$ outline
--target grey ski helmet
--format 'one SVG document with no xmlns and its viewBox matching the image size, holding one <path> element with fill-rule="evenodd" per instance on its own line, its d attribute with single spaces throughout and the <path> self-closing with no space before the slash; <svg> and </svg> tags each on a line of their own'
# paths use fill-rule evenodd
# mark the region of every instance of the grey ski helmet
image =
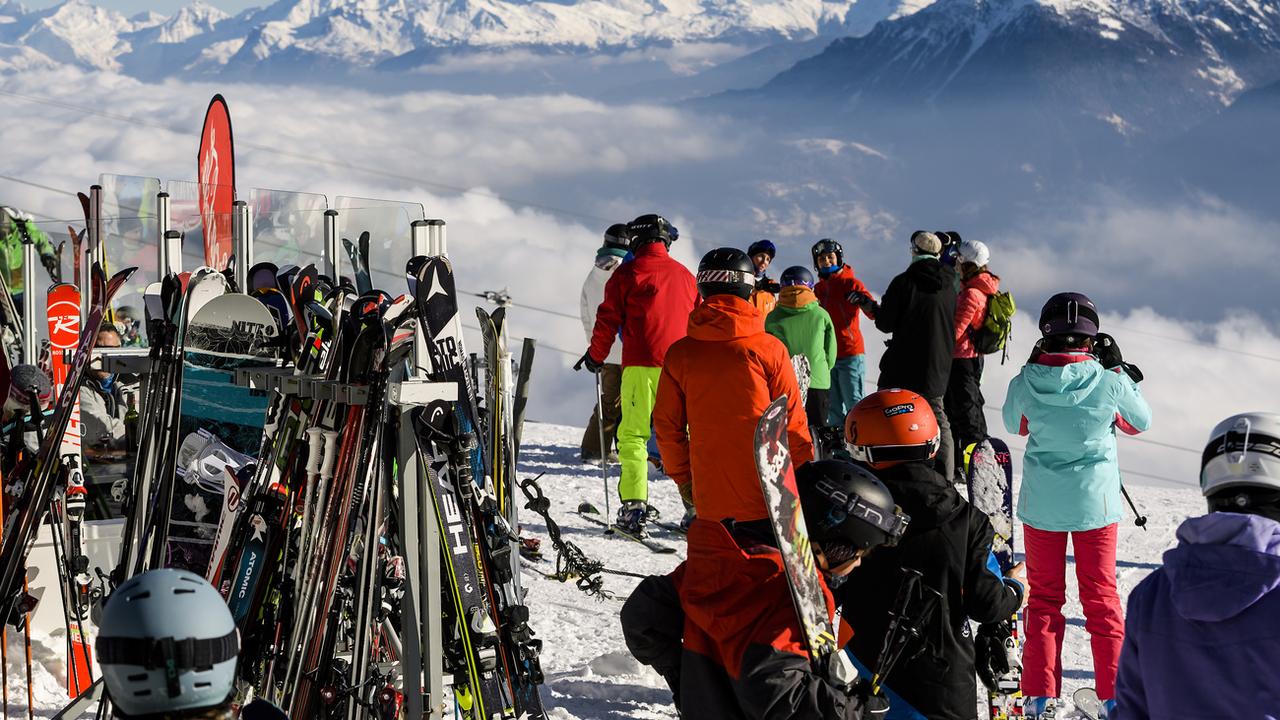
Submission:
<svg viewBox="0 0 1280 720">
<path fill-rule="evenodd" d="M 717 294 L 730 294 L 745 300 L 749 298 L 756 285 L 755 267 L 751 259 L 743 250 L 735 248 L 719 248 L 706 253 L 699 264 L 696 279 L 699 292 L 704 299 Z"/>
<path fill-rule="evenodd" d="M 910 518 L 899 511 L 889 490 L 872 472 L 858 465 L 840 460 L 830 459 L 805 463 L 796 470 L 796 480 L 809 538 L 823 546 L 843 545 L 858 550 L 868 550 L 881 545 L 895 545 L 905 531 Z"/>
<path fill-rule="evenodd" d="M 1202 493 L 1209 501 L 1210 510 L 1249 512 L 1258 504 L 1280 506 L 1280 414 L 1261 412 L 1235 414 L 1216 425 L 1202 454 L 1200 481 Z"/>
<path fill-rule="evenodd" d="M 108 695 L 119 710 L 130 717 L 211 708 L 226 702 L 233 691 L 240 636 L 223 596 L 201 577 L 182 569 L 156 569 L 135 576 L 113 591 L 103 611 L 96 646 Z"/>
</svg>

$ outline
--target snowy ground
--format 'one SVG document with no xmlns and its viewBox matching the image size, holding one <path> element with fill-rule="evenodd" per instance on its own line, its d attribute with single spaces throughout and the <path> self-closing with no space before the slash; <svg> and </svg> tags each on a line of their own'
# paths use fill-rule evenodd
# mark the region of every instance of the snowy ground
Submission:
<svg viewBox="0 0 1280 720">
<path fill-rule="evenodd" d="M 606 720 L 676 718 L 662 678 L 630 657 L 622 639 L 618 616 L 622 603 L 638 581 L 629 577 L 605 574 L 605 588 L 615 597 L 599 601 L 583 594 L 572 584 L 563 584 L 540 574 L 554 572 L 554 552 L 540 519 L 533 515 L 522 520 L 526 530 L 542 537 L 547 560 L 524 570 L 536 632 L 544 642 L 543 664 L 547 679 L 543 695 L 553 719 Z M 529 424 L 520 463 L 521 478 L 545 473 L 538 482 L 552 503 L 550 512 L 565 536 L 592 558 L 604 561 L 608 567 L 631 572 L 666 573 L 684 558 L 683 542 L 656 530 L 655 539 L 679 549 L 675 555 L 658 555 L 631 541 L 602 536 L 601 529 L 576 515 L 577 505 L 584 500 L 604 509 L 604 492 L 598 467 L 582 465 L 577 458 L 582 429 L 555 425 Z M 1134 495 L 1150 518 L 1145 532 L 1127 522 L 1121 526 L 1118 572 L 1123 597 L 1150 571 L 1159 565 L 1162 552 L 1174 542 L 1174 530 L 1184 517 L 1201 513 L 1203 506 L 1193 485 L 1183 488 L 1135 487 Z M 67 701 L 62 686 L 63 637 L 58 630 L 51 637 L 37 633 L 34 654 L 37 717 L 49 717 Z M 1092 684 L 1092 668 L 1079 601 L 1069 601 L 1066 645 L 1064 655 L 1066 700 L 1075 688 Z M 24 652 L 15 632 L 9 632 L 9 712 L 14 718 L 26 715 Z M 673 482 L 659 475 L 651 477 L 651 502 L 669 519 L 678 519 L 682 511 Z M 1069 596 L 1074 595 L 1074 578 L 1068 577 Z"/>
</svg>

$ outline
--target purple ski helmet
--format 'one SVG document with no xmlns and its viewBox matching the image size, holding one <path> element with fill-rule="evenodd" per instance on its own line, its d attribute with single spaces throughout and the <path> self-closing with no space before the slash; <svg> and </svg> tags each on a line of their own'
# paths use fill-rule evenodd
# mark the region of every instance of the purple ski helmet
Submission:
<svg viewBox="0 0 1280 720">
<path fill-rule="evenodd" d="M 1095 336 L 1099 331 L 1099 317 L 1095 305 L 1086 295 L 1076 292 L 1057 293 L 1049 299 L 1042 308 L 1039 321 L 1039 328 L 1044 337 L 1059 335 L 1078 335 L 1090 337 Z"/>
</svg>

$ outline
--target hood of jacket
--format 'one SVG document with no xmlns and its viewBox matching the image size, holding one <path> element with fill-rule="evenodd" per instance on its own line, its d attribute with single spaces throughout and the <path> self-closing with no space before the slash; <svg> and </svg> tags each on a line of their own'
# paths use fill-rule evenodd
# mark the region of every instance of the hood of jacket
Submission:
<svg viewBox="0 0 1280 720">
<path fill-rule="evenodd" d="M 1164 568 L 1170 584 L 1172 601 L 1179 614 L 1190 620 L 1212 622 L 1222 621 L 1240 614 L 1280 586 L 1280 523 L 1257 515 L 1220 512 L 1212 512 L 1207 515 L 1188 519 L 1177 529 L 1178 545 L 1164 554 Z"/>
<path fill-rule="evenodd" d="M 963 500 L 953 486 L 948 483 L 926 462 L 908 462 L 885 469 L 871 470 L 889 489 L 895 502 L 910 518 L 907 533 L 926 531 L 942 525 L 961 511 Z"/>
<path fill-rule="evenodd" d="M 724 341 L 764 333 L 764 317 L 752 303 L 732 295 L 718 294 L 706 299 L 690 314 L 688 326 L 688 335 L 694 339 L 706 341 Z"/>
<path fill-rule="evenodd" d="M 1026 365 L 1022 372 L 1030 393 L 1041 403 L 1051 406 L 1076 406 L 1092 393 L 1101 381 L 1105 370 L 1099 362 L 1087 355 L 1047 354 L 1040 361 Z"/>
<path fill-rule="evenodd" d="M 949 287 L 955 287 L 958 277 L 955 272 L 940 262 L 935 256 L 917 256 L 905 271 L 906 275 L 911 278 L 916 287 L 927 292 L 934 292 Z"/>
<path fill-rule="evenodd" d="M 986 271 L 983 271 L 966 280 L 963 281 L 963 289 L 976 289 L 984 295 L 991 295 L 999 292 L 1000 282 L 1000 277 Z"/>
<path fill-rule="evenodd" d="M 802 285 L 783 287 L 779 294 L 778 307 L 794 310 L 802 310 L 811 305 L 815 305 L 818 301 L 817 297 L 813 290 Z"/>
</svg>

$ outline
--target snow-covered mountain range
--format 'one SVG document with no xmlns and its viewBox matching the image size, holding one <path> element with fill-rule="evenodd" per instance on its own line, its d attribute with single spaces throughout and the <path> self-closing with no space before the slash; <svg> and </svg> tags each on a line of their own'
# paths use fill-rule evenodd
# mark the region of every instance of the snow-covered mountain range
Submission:
<svg viewBox="0 0 1280 720">
<path fill-rule="evenodd" d="M 431 60 L 435 50 L 533 48 L 563 52 L 613 50 L 684 43 L 754 44 L 864 33 L 883 18 L 913 12 L 933 0 L 403 0 L 283 0 L 232 16 L 199 1 L 168 16 L 148 13 L 130 18 L 92 4 L 91 0 L 71 0 L 47 9 L 29 11 L 13 0 L 0 1 L 0 43 L 30 48 L 57 62 L 148 76 L 179 73 L 214 74 L 224 70 L 258 69 L 314 63 L 369 69 L 388 62 L 398 70 Z"/>
</svg>

